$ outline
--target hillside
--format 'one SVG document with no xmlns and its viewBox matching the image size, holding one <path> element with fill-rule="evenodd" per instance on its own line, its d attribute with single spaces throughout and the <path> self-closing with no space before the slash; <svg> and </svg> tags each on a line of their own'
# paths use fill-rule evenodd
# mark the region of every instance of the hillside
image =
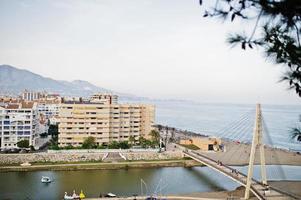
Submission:
<svg viewBox="0 0 301 200">
<path fill-rule="evenodd" d="M 61 81 L 45 77 L 29 71 L 16 68 L 12 66 L 8 65 L 0 65 L 0 94 L 12 94 L 16 95 L 21 93 L 25 89 L 36 91 L 46 91 L 52 93 L 58 93 L 62 95 L 71 96 L 88 96 L 94 93 L 99 92 L 109 92 L 113 93 L 113 91 L 103 88 L 94 85 L 86 81 L 80 80 L 75 80 L 70 82 L 68 81 Z"/>
</svg>

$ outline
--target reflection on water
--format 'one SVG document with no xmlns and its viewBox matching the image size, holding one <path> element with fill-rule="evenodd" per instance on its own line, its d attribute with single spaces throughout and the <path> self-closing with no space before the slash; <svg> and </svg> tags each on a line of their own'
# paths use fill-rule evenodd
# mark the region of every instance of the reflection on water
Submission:
<svg viewBox="0 0 301 200">
<path fill-rule="evenodd" d="M 49 171 L 27 172 L 18 172 L 0 173 L 0 199 L 42 199 L 46 200 L 61 199 L 65 191 L 71 193 L 74 189 L 78 192 L 82 189 L 85 193 L 87 197 L 97 197 L 101 193 L 105 193 L 112 192 L 118 195 L 123 196 L 127 195 L 140 194 L 140 180 L 143 179 L 147 184 L 149 193 L 176 194 L 184 194 L 186 193 L 225 190 L 231 190 L 237 187 L 238 184 L 218 173 L 206 167 L 195 167 L 191 168 L 175 167 L 168 167 L 166 168 L 159 168 L 108 170 L 69 171 Z M 289 166 L 283 166 L 287 179 L 292 180 L 301 180 L 301 174 L 297 172 L 300 171 L 301 167 Z M 55 180 L 50 184 L 42 184 L 40 180 L 42 176 L 48 176 Z M 273 166 L 268 166 L 267 172 L 272 172 L 277 169 Z M 259 168 L 255 167 L 255 177 L 259 177 Z M 240 170 L 246 172 L 247 167 L 236 167 Z M 277 177 L 269 177 L 272 179 L 277 179 Z M 143 188 L 144 192 L 147 189 Z"/>
</svg>

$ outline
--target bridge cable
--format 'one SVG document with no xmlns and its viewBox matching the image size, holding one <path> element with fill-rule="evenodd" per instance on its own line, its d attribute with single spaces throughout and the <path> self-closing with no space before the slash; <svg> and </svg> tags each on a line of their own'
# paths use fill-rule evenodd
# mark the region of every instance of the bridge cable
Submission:
<svg viewBox="0 0 301 200">
<path fill-rule="evenodd" d="M 246 117 L 242 119 L 237 123 L 235 127 L 234 126 L 226 130 L 227 132 L 227 134 L 224 134 L 223 138 L 229 139 L 233 140 L 237 135 L 238 137 L 238 133 L 235 131 L 239 131 L 241 128 L 245 127 L 245 123 L 248 122 L 249 118 L 249 116 L 246 116 Z"/>
<path fill-rule="evenodd" d="M 266 134 L 265 134 L 268 141 L 271 145 L 271 151 L 273 156 L 273 153 L 275 157 L 276 169 L 278 171 L 277 173 L 280 177 L 278 178 L 285 180 L 287 179 L 284 171 L 282 167 L 277 153 L 277 149 L 275 149 L 273 145 L 273 141 L 267 128 L 267 126 L 265 121 L 262 117 L 263 127 L 263 129 Z M 272 159 L 271 162 L 273 162 Z M 278 166 L 279 164 L 279 168 Z"/>
<path fill-rule="evenodd" d="M 240 121 L 246 119 L 244 118 L 248 117 L 251 112 L 254 112 L 254 109 L 252 109 L 240 116 L 238 120 L 233 121 L 225 127 L 217 131 L 217 133 L 221 134 L 219 135 L 221 138 L 225 135 L 226 135 L 228 130 L 236 126 Z"/>
</svg>

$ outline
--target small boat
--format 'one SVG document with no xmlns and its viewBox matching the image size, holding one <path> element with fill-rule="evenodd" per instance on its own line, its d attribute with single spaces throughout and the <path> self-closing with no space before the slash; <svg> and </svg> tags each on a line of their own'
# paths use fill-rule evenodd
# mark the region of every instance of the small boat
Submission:
<svg viewBox="0 0 301 200">
<path fill-rule="evenodd" d="M 82 190 L 81 191 L 80 196 L 79 194 L 80 199 L 84 199 L 85 197 L 85 195 Z"/>
<path fill-rule="evenodd" d="M 31 166 L 32 165 L 28 162 L 23 162 L 25 163 L 20 164 L 20 166 L 25 167 Z"/>
<path fill-rule="evenodd" d="M 75 193 L 75 189 L 73 192 L 72 198 L 73 196 L 73 199 L 81 199 L 80 196 Z"/>
<path fill-rule="evenodd" d="M 67 192 L 65 192 L 64 199 L 65 200 L 73 200 L 74 199 L 73 196 L 68 196 Z"/>
<path fill-rule="evenodd" d="M 41 182 L 44 183 L 51 183 L 51 179 L 49 177 L 43 176 L 42 175 Z"/>
<path fill-rule="evenodd" d="M 104 196 L 106 197 L 113 198 L 114 197 L 118 197 L 114 194 L 112 193 L 108 193 Z"/>
<path fill-rule="evenodd" d="M 146 200 L 160 200 L 158 198 L 151 196 L 150 196 L 145 199 Z"/>
<path fill-rule="evenodd" d="M 65 200 L 78 200 L 86 198 L 85 197 L 84 192 L 83 194 L 82 189 L 80 195 L 78 195 L 74 192 L 76 191 L 74 189 L 73 194 L 72 196 L 69 196 L 67 192 L 65 192 L 64 199 Z"/>
</svg>

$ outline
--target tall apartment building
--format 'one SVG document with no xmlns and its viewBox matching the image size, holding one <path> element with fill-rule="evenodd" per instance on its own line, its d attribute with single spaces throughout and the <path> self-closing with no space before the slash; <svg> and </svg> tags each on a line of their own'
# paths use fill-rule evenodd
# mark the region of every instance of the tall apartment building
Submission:
<svg viewBox="0 0 301 200">
<path fill-rule="evenodd" d="M 1 148 L 12 148 L 17 147 L 17 142 L 21 140 L 29 140 L 30 145 L 35 145 L 35 140 L 39 133 L 38 130 L 38 117 L 37 104 L 33 102 L 22 102 L 20 103 L 9 103 L 4 106 L 0 106 L 0 130 Z"/>
<path fill-rule="evenodd" d="M 41 98 L 46 96 L 46 93 L 37 92 L 25 90 L 26 91 L 23 91 L 21 95 L 22 99 L 22 100 L 29 101 L 33 101 Z"/>
<path fill-rule="evenodd" d="M 59 109 L 59 146 L 65 146 L 70 145 L 79 146 L 83 143 L 84 139 L 90 136 L 94 137 L 96 139 L 96 143 L 100 145 L 109 143 L 113 141 L 127 141 L 131 135 L 137 139 L 141 136 L 148 138 L 150 132 L 153 128 L 155 115 L 155 109 L 153 105 L 145 105 L 119 104 L 110 100 L 103 102 L 104 101 L 96 102 L 95 98 L 91 101 L 86 101 L 74 102 L 74 101 L 62 103 Z"/>
</svg>

